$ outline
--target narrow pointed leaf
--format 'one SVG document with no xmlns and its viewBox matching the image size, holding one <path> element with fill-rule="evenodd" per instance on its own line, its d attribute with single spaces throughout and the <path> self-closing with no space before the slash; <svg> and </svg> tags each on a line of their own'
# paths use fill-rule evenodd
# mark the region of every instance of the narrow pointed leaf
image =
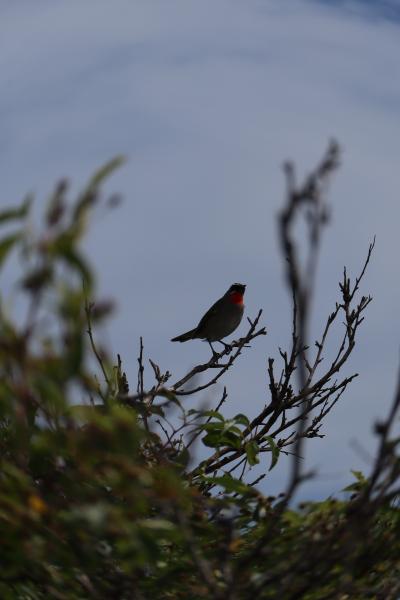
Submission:
<svg viewBox="0 0 400 600">
<path fill-rule="evenodd" d="M 0 267 L 2 266 L 8 255 L 16 243 L 21 237 L 21 233 L 17 233 L 4 237 L 0 242 Z"/>
</svg>

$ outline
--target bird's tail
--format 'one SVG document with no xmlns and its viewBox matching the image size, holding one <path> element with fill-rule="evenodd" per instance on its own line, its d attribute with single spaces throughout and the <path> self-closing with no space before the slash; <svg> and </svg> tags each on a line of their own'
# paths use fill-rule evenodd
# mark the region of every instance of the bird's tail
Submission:
<svg viewBox="0 0 400 600">
<path fill-rule="evenodd" d="M 195 337 L 197 332 L 197 328 L 195 328 L 191 330 L 176 337 L 170 340 L 173 342 L 184 342 L 194 338 Z"/>
</svg>

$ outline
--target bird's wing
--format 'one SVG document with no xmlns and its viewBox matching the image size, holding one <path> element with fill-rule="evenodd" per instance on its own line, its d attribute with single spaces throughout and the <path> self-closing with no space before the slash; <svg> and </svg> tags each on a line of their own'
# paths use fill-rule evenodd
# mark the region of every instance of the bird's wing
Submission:
<svg viewBox="0 0 400 600">
<path fill-rule="evenodd" d="M 201 319 L 197 327 L 197 330 L 201 330 L 204 325 L 208 322 L 209 318 L 216 314 L 218 312 L 222 298 L 221 298 L 215 302 L 211 307 L 204 315 Z"/>
</svg>

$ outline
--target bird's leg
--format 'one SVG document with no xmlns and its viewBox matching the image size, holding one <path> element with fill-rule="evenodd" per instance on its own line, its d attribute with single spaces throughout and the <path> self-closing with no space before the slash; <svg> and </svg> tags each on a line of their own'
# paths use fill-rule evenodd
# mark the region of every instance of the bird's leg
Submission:
<svg viewBox="0 0 400 600">
<path fill-rule="evenodd" d="M 214 358 L 219 356 L 218 355 L 218 354 L 214 349 L 210 340 L 207 339 L 207 341 L 210 347 Z"/>
<path fill-rule="evenodd" d="M 231 345 L 226 343 L 221 340 L 218 340 L 220 344 L 222 344 L 224 347 L 226 352 L 229 353 L 232 351 L 232 347 Z"/>
</svg>

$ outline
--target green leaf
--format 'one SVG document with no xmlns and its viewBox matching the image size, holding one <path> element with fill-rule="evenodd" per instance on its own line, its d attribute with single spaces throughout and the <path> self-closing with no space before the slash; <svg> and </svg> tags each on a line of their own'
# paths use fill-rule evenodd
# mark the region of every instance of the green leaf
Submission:
<svg viewBox="0 0 400 600">
<path fill-rule="evenodd" d="M 367 479 L 366 478 L 362 472 L 357 470 L 351 470 L 351 472 L 354 476 L 358 482 L 363 483 L 367 483 Z"/>
<path fill-rule="evenodd" d="M 183 468 L 187 467 L 191 458 L 188 450 L 185 446 L 179 453 L 178 456 L 177 456 L 173 458 L 173 462 L 178 464 L 179 465 Z"/>
<path fill-rule="evenodd" d="M 234 434 L 240 435 L 242 434 L 241 430 L 237 427 L 234 421 L 235 420 L 229 419 L 231 420 L 226 420 L 223 426 L 222 433 L 230 432 Z"/>
<path fill-rule="evenodd" d="M 238 493 L 244 495 L 249 493 L 249 487 L 244 483 L 232 477 L 225 476 L 220 478 L 219 477 L 220 481 L 216 483 L 220 485 L 228 492 L 233 492 Z"/>
<path fill-rule="evenodd" d="M 200 430 L 209 431 L 207 432 L 215 431 L 222 432 L 224 425 L 223 423 L 217 422 L 209 422 L 198 426 Z"/>
<path fill-rule="evenodd" d="M 270 471 L 274 468 L 278 461 L 280 453 L 280 450 L 271 436 L 264 436 L 263 441 L 266 441 L 270 451 L 272 455 L 269 470 Z"/>
<path fill-rule="evenodd" d="M 65 195 L 68 185 L 66 180 L 61 180 L 57 185 L 52 196 L 49 201 L 48 206 L 46 213 L 46 222 L 48 226 L 53 227 L 59 224 L 62 219 L 64 215 L 66 210 Z"/>
<path fill-rule="evenodd" d="M 2 266 L 8 255 L 17 241 L 21 238 L 21 233 L 15 233 L 17 234 L 12 234 L 3 238 L 0 242 L 0 267 Z"/>
<path fill-rule="evenodd" d="M 229 446 L 238 449 L 241 447 L 242 441 L 242 432 L 235 424 L 233 420 L 226 420 L 228 421 L 206 423 L 200 426 L 199 425 L 199 430 L 207 431 L 207 434 L 201 439 L 206 446 L 213 447 Z"/>
<path fill-rule="evenodd" d="M 361 490 L 367 485 L 368 481 L 368 480 L 361 471 L 355 470 L 351 470 L 351 472 L 355 478 L 356 480 L 355 482 L 345 487 L 342 491 L 351 492 L 357 492 Z"/>
<path fill-rule="evenodd" d="M 61 255 L 62 258 L 75 270 L 80 274 L 86 286 L 90 289 L 93 284 L 93 276 L 90 269 L 83 258 L 77 250 L 71 247 L 69 248 L 65 248 Z"/>
<path fill-rule="evenodd" d="M 118 155 L 106 163 L 99 169 L 96 172 L 92 177 L 88 185 L 89 188 L 97 188 L 105 179 L 125 162 L 125 157 L 121 155 Z"/>
<path fill-rule="evenodd" d="M 219 429 L 217 429 L 213 431 L 209 430 L 207 434 L 202 439 L 203 443 L 207 446 L 212 447 L 217 447 L 226 446 L 238 449 L 241 447 L 242 438 L 230 430 L 222 431 Z"/>
<path fill-rule="evenodd" d="M 22 219 L 26 217 L 29 212 L 32 200 L 30 197 L 27 197 L 21 205 L 20 207 L 16 208 L 9 208 L 4 210 L 0 212 L 0 224 L 8 221 Z"/>
<path fill-rule="evenodd" d="M 247 426 L 251 423 L 250 422 L 247 416 L 241 413 L 239 413 L 232 419 L 237 423 L 246 426 Z"/>
<path fill-rule="evenodd" d="M 231 430 L 227 431 L 222 433 L 221 440 L 223 444 L 234 448 L 239 450 L 242 444 L 242 439 L 241 435 L 238 435 Z"/>
<path fill-rule="evenodd" d="M 224 421 L 224 417 L 218 412 L 213 410 L 208 410 L 204 411 L 199 411 L 201 415 L 201 416 L 215 418 L 221 421 Z"/>
<path fill-rule="evenodd" d="M 23 288 L 32 292 L 36 292 L 41 289 L 50 284 L 53 274 L 53 270 L 47 265 L 26 273 L 28 274 L 22 279 L 21 284 Z"/>
<path fill-rule="evenodd" d="M 74 210 L 73 219 L 76 222 L 81 221 L 88 209 L 93 205 L 96 200 L 96 196 L 99 186 L 108 176 L 125 162 L 125 157 L 120 155 L 110 160 L 93 175 L 77 203 Z"/>
<path fill-rule="evenodd" d="M 227 492 L 238 493 L 242 495 L 249 494 L 253 494 L 254 490 L 249 486 L 241 481 L 233 477 L 229 474 L 226 474 L 220 477 L 203 477 L 200 479 L 206 483 L 209 483 L 223 487 Z"/>
<path fill-rule="evenodd" d="M 245 445 L 246 454 L 249 465 L 254 466 L 254 465 L 259 463 L 259 456 L 258 458 L 259 450 L 259 445 L 253 440 L 249 442 Z"/>
<path fill-rule="evenodd" d="M 212 448 L 219 447 L 221 444 L 221 436 L 219 431 L 217 432 L 210 432 L 205 435 L 202 439 L 203 444 L 209 447 L 214 447 Z"/>
</svg>

